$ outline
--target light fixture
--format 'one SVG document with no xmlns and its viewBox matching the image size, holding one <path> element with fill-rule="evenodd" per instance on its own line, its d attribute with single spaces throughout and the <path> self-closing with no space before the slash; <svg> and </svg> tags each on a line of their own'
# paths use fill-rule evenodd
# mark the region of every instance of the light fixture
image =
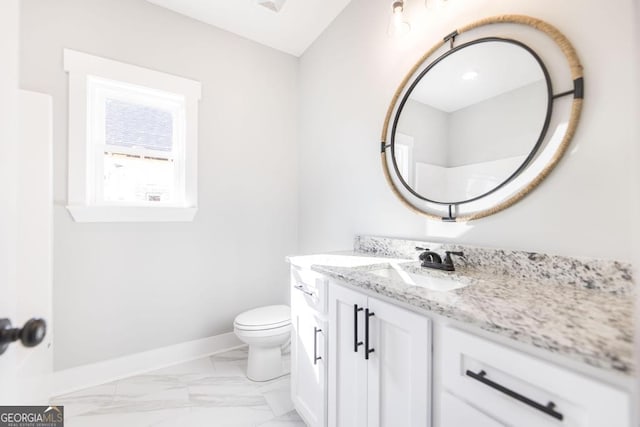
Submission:
<svg viewBox="0 0 640 427">
<path fill-rule="evenodd" d="M 405 35 L 410 32 L 411 27 L 410 27 L 409 23 L 405 21 L 404 14 L 404 1 L 397 0 L 392 3 L 392 13 L 389 24 L 388 28 L 388 32 L 389 36 L 397 37 Z"/>
<path fill-rule="evenodd" d="M 470 81 L 474 80 L 478 77 L 479 73 L 473 69 L 462 74 L 462 79 L 466 81 Z"/>
<path fill-rule="evenodd" d="M 276 13 L 280 11 L 284 4 L 286 0 L 256 0 L 257 4 L 266 8 Z"/>
</svg>

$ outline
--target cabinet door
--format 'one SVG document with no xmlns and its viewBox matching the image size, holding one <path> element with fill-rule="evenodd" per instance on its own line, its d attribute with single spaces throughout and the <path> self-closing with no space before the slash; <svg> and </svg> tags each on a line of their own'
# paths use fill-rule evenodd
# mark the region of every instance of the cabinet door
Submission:
<svg viewBox="0 0 640 427">
<path fill-rule="evenodd" d="M 306 422 L 309 427 L 322 427 L 326 425 L 326 358 L 325 353 L 326 325 L 314 316 L 312 311 L 293 310 L 293 317 L 294 332 L 292 336 L 292 362 L 291 385 L 292 400 L 295 407 L 298 412 Z"/>
<path fill-rule="evenodd" d="M 332 427 L 367 427 L 367 365 L 364 359 L 363 346 L 364 335 L 364 308 L 366 308 L 367 297 L 361 294 L 336 285 L 331 285 L 329 291 L 329 322 L 331 330 L 329 336 L 329 380 L 328 425 Z"/>
<path fill-rule="evenodd" d="M 431 378 L 430 374 L 431 344 L 429 319 L 409 311 L 373 298 L 368 298 L 369 315 L 369 342 L 372 352 L 367 363 L 368 373 L 368 427 L 418 426 L 422 427 L 431 425 L 430 390 Z"/>
<path fill-rule="evenodd" d="M 504 427 L 505 425 L 500 423 L 460 400 L 447 392 L 441 393 L 441 427 L 461 427 L 465 426 L 482 427 Z"/>
</svg>

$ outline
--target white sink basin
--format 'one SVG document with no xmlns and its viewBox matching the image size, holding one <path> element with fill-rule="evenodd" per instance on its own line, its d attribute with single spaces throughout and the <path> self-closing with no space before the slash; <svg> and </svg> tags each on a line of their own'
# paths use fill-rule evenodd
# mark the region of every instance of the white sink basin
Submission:
<svg viewBox="0 0 640 427">
<path fill-rule="evenodd" d="M 375 275 L 386 278 L 401 281 L 409 285 L 417 286 L 437 291 L 448 291 L 465 287 L 468 285 L 453 279 L 429 276 L 430 275 L 412 273 L 395 264 L 390 264 L 389 266 L 381 269 L 370 270 L 369 272 Z"/>
</svg>

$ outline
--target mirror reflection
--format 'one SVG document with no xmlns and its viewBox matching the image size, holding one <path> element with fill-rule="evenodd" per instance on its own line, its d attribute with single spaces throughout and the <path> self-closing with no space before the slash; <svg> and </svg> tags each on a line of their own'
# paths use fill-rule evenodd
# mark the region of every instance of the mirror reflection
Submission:
<svg viewBox="0 0 640 427">
<path fill-rule="evenodd" d="M 550 113 L 550 85 L 546 70 L 535 54 L 519 42 L 501 39 L 481 39 L 450 51 L 430 66 L 409 90 L 397 113 L 392 143 L 394 167 L 408 189 L 424 200 L 447 204 L 454 204 L 475 199 L 489 193 L 515 177 L 534 155 L 544 135 Z"/>
</svg>

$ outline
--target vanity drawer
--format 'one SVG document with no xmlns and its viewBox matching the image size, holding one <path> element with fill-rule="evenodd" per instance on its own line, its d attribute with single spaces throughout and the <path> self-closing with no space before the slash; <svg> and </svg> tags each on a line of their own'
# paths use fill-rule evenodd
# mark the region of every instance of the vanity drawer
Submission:
<svg viewBox="0 0 640 427">
<path fill-rule="evenodd" d="M 441 406 L 440 427 L 460 427 L 464 426 L 483 427 L 505 427 L 505 425 L 488 416 L 466 403 L 446 391 L 442 393 L 440 404 Z"/>
<path fill-rule="evenodd" d="M 444 388 L 503 423 L 523 427 L 564 426 L 581 427 L 592 426 L 629 427 L 631 423 L 630 397 L 628 393 L 580 374 L 501 345 L 453 328 L 445 328 L 442 341 L 442 379 Z"/>
<path fill-rule="evenodd" d="M 309 308 L 323 314 L 327 312 L 327 279 L 320 274 L 310 270 L 292 266 L 291 269 L 291 284 L 292 300 L 294 300 L 293 295 L 297 295 L 294 301 L 302 301 Z"/>
</svg>

